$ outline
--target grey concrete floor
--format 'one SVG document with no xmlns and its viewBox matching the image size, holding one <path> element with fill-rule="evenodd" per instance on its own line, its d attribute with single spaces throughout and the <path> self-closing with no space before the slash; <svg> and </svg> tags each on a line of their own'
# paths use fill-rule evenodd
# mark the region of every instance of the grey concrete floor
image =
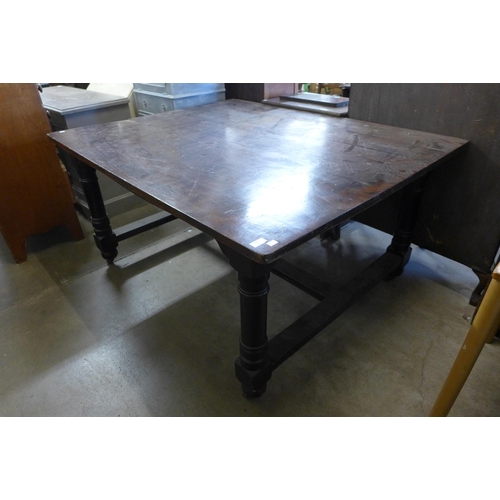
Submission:
<svg viewBox="0 0 500 500">
<path fill-rule="evenodd" d="M 115 265 L 108 266 L 94 247 L 90 223 L 80 217 L 87 239 L 74 243 L 62 227 L 28 239 L 28 262 L 15 264 L 2 237 L 0 242 L 0 416 L 427 416 L 469 327 L 467 319 L 473 309 L 467 302 L 477 281 L 471 270 L 435 254 L 415 247 L 403 276 L 379 285 L 274 372 L 265 395 L 256 400 L 246 400 L 234 375 L 234 361 L 238 355 L 239 315 L 235 273 L 221 254 L 215 241 L 178 220 L 121 243 Z M 356 222 L 343 228 L 341 241 L 324 243 L 317 237 L 288 255 L 288 259 L 334 284 L 342 284 L 387 247 L 390 237 Z M 500 341 L 487 345 L 449 416 L 500 416 Z M 268 321 L 270 338 L 316 304 L 315 300 L 272 275 Z M 150 206 L 111 219 L 114 227 L 156 211 Z"/>
</svg>

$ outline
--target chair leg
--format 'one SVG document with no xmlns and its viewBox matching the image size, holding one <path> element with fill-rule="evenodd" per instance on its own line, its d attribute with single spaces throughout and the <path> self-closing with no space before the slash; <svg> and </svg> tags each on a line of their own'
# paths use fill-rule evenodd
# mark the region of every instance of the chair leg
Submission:
<svg viewBox="0 0 500 500">
<path fill-rule="evenodd" d="M 475 317 L 463 344 L 431 411 L 429 416 L 447 416 L 466 381 L 486 342 L 494 336 L 500 325 L 500 285 L 499 278 L 494 275 L 485 293 L 482 303 L 478 309 Z"/>
</svg>

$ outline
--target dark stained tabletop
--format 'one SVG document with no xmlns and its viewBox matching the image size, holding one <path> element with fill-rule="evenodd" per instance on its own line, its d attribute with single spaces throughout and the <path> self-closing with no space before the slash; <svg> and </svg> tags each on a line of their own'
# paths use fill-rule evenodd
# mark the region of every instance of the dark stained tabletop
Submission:
<svg viewBox="0 0 500 500">
<path fill-rule="evenodd" d="M 230 100 L 213 104 L 122 121 L 68 130 L 49 134 L 58 146 L 111 177 L 149 201 L 182 219 L 257 262 L 271 262 L 301 243 L 370 206 L 419 177 L 462 148 L 468 141 L 428 133 L 274 107 L 246 101 Z"/>
</svg>

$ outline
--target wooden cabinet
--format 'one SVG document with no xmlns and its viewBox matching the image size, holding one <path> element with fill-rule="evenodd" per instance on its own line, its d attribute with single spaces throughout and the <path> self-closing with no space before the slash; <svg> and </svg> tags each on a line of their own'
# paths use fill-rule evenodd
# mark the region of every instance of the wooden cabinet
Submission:
<svg viewBox="0 0 500 500">
<path fill-rule="evenodd" d="M 59 225 L 67 227 L 74 239 L 80 239 L 84 237 L 73 203 L 67 175 L 63 170 L 54 147 L 47 136 L 51 129 L 36 84 L 0 84 L 0 229 L 14 258 L 18 263 L 27 260 L 26 239 L 33 234 L 45 232 Z"/>
</svg>

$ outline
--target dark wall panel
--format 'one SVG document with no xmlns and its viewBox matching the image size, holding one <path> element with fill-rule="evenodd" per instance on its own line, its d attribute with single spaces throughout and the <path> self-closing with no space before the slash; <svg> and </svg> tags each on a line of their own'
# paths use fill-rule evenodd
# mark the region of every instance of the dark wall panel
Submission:
<svg viewBox="0 0 500 500">
<path fill-rule="evenodd" d="M 433 251 L 481 272 L 490 272 L 500 243 L 500 84 L 351 84 L 349 111 L 350 118 L 425 131 L 469 139 L 471 144 L 463 157 L 455 159 L 430 175 L 423 201 L 413 242 L 418 245 Z M 388 207 L 397 203 L 397 195 L 381 206 L 367 211 L 357 219 L 388 232 L 392 231 L 393 224 Z"/>
</svg>

